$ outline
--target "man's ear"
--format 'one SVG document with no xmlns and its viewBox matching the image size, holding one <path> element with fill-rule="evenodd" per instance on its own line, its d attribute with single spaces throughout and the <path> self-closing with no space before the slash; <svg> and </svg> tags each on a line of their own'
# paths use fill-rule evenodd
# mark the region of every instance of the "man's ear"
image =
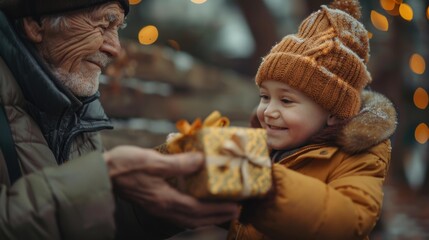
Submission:
<svg viewBox="0 0 429 240">
<path fill-rule="evenodd" d="M 43 30 L 41 25 L 31 17 L 27 17 L 23 19 L 23 28 L 27 37 L 29 38 L 29 40 L 35 43 L 39 43 L 42 41 L 43 35 Z"/>
<path fill-rule="evenodd" d="M 332 115 L 329 115 L 328 119 L 327 120 L 327 124 L 328 126 L 332 126 L 340 122 L 340 120 L 336 117 Z"/>
</svg>

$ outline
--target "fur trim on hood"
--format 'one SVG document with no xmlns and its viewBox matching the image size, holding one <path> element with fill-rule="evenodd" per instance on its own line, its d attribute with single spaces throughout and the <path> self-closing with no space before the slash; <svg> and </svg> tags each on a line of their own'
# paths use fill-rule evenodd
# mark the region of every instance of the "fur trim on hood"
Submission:
<svg viewBox="0 0 429 240">
<path fill-rule="evenodd" d="M 397 113 L 391 101 L 381 94 L 373 91 L 365 90 L 361 94 L 362 102 L 362 106 L 360 112 L 347 123 L 337 137 L 337 144 L 342 147 L 343 150 L 350 153 L 357 153 L 369 148 L 387 139 L 392 136 L 396 129 L 397 123 Z"/>
</svg>

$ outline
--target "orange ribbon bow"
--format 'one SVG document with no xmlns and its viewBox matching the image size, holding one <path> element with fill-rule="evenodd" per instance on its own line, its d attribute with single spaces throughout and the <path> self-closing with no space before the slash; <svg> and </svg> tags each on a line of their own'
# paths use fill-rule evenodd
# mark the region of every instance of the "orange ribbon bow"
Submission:
<svg viewBox="0 0 429 240">
<path fill-rule="evenodd" d="M 176 127 L 180 133 L 173 134 L 175 135 L 168 140 L 167 141 L 167 148 L 170 153 L 177 153 L 182 152 L 191 146 L 184 146 L 191 143 L 183 143 L 182 140 L 186 137 L 193 136 L 201 129 L 205 127 L 225 127 L 229 126 L 230 122 L 228 118 L 221 115 L 219 111 L 213 111 L 210 115 L 205 118 L 203 123 L 200 118 L 195 119 L 192 124 L 185 120 L 180 120 L 176 123 Z"/>
</svg>

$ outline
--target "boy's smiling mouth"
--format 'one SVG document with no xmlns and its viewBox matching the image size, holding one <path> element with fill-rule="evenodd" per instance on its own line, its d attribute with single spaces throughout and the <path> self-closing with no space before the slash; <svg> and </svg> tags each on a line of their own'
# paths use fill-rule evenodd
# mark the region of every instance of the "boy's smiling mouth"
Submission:
<svg viewBox="0 0 429 240">
<path fill-rule="evenodd" d="M 267 124 L 267 128 L 273 130 L 285 130 L 288 128 L 274 126 L 272 125 Z"/>
</svg>

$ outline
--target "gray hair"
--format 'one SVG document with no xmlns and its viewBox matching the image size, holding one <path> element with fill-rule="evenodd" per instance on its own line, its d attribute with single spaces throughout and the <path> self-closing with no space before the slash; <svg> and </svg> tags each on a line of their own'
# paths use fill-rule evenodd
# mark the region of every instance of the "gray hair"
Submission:
<svg viewBox="0 0 429 240">
<path fill-rule="evenodd" d="M 69 22 L 66 16 L 48 16 L 46 17 L 42 17 L 41 22 L 43 24 L 49 24 L 51 28 L 52 28 L 58 31 L 58 30 L 62 30 L 68 28 L 69 26 Z"/>
</svg>

